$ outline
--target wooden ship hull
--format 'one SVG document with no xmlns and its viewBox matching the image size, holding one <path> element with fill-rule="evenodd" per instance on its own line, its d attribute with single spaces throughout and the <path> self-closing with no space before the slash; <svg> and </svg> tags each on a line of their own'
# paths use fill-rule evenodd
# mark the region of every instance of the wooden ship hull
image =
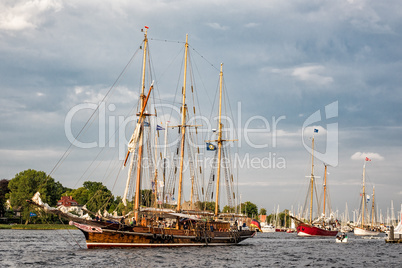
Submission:
<svg viewBox="0 0 402 268">
<path fill-rule="evenodd" d="M 182 223 L 187 220 L 184 213 L 181 218 L 175 217 L 179 227 L 177 228 L 157 227 L 152 220 L 148 219 L 135 226 L 120 223 L 116 220 L 106 218 L 100 221 L 96 220 L 87 220 L 71 214 L 63 212 L 37 200 L 27 200 L 27 202 L 42 209 L 47 213 L 56 215 L 69 221 L 69 224 L 74 226 L 84 233 L 86 241 L 87 249 L 98 248 L 114 248 L 137 247 L 169 247 L 192 246 L 226 246 L 235 245 L 243 241 L 248 238 L 252 238 L 256 232 L 251 230 L 240 230 L 235 226 L 231 227 L 229 222 L 225 221 L 206 221 L 205 218 L 197 220 L 190 220 L 188 226 Z M 166 217 L 172 218 L 171 214 Z"/>
<path fill-rule="evenodd" d="M 224 246 L 235 245 L 246 239 L 254 236 L 256 231 L 244 230 L 223 230 L 211 231 L 200 227 L 195 229 L 188 230 L 184 230 L 169 228 L 157 228 L 137 226 L 128 226 L 122 227 L 117 224 L 104 228 L 93 225 L 70 222 L 84 233 L 88 249 L 97 248 L 115 248 L 138 247 L 170 247 L 193 246 Z"/>
</svg>

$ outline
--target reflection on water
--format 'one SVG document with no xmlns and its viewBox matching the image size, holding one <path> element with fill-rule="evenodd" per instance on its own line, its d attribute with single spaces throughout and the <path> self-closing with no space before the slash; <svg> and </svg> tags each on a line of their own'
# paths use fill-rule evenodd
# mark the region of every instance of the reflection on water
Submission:
<svg viewBox="0 0 402 268">
<path fill-rule="evenodd" d="M 257 234 L 254 238 L 246 240 L 237 246 L 223 247 L 146 248 L 126 249 L 95 249 L 87 250 L 83 234 L 77 230 L 0 230 L 0 267 L 36 267 L 45 266 L 54 267 L 58 266 L 69 267 L 106 267 L 110 266 L 119 267 L 125 266 L 134 267 L 256 267 L 298 267 L 302 266 L 323 267 L 401 267 L 402 259 L 402 244 L 386 244 L 383 239 L 365 239 L 349 234 L 349 243 L 335 243 L 335 238 L 304 238 L 298 237 L 294 234 L 283 233 Z"/>
</svg>

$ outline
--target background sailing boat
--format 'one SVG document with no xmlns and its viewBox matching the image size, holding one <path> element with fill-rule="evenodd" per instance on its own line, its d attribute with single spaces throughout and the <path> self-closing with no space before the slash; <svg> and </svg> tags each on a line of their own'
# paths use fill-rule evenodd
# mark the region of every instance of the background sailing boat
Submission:
<svg viewBox="0 0 402 268">
<path fill-rule="evenodd" d="M 373 190 L 372 206 L 371 213 L 371 221 L 369 220 L 368 205 L 370 197 L 366 192 L 366 162 L 371 161 L 367 156 L 364 161 L 363 169 L 362 182 L 362 189 L 360 206 L 359 215 L 359 219 L 357 224 L 354 229 L 354 234 L 360 236 L 371 236 L 378 235 L 380 232 L 378 225 L 376 227 L 375 218 L 376 220 L 374 206 L 374 187 Z"/>
<path fill-rule="evenodd" d="M 312 163 L 310 181 L 307 197 L 304 206 L 304 211 L 309 211 L 309 215 L 307 223 L 295 217 L 291 216 L 296 222 L 297 228 L 297 234 L 300 236 L 336 236 L 338 232 L 336 224 L 334 218 L 325 218 L 327 203 L 327 187 L 326 183 L 327 173 L 327 165 L 325 165 L 324 183 L 323 206 L 323 212 L 322 216 L 314 220 L 313 217 L 313 207 L 314 192 L 317 197 L 317 191 L 315 187 L 314 164 L 314 133 L 318 133 L 318 129 L 314 129 L 312 140 Z M 309 209 L 307 209 L 307 203 L 309 200 Z M 317 200 L 317 208 L 319 206 Z"/>
</svg>

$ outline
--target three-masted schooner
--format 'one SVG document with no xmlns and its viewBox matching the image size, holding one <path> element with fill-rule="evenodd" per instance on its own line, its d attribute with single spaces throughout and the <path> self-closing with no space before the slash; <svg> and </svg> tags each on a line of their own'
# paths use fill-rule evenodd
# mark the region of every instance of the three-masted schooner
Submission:
<svg viewBox="0 0 402 268">
<path fill-rule="evenodd" d="M 205 246 L 234 245 L 255 235 L 255 231 L 243 230 L 237 226 L 237 221 L 230 222 L 224 219 L 218 214 L 219 196 L 219 181 L 221 161 L 222 144 L 224 140 L 222 136 L 221 109 L 222 95 L 222 64 L 220 71 L 220 100 L 219 115 L 217 147 L 218 153 L 215 212 L 197 211 L 183 211 L 182 207 L 183 195 L 183 163 L 185 142 L 188 126 L 186 120 L 186 82 L 187 68 L 188 36 L 186 36 L 184 63 L 184 78 L 182 90 L 181 122 L 179 126 L 181 138 L 180 143 L 180 161 L 177 202 L 176 210 L 156 207 L 144 208 L 140 206 L 142 167 L 142 161 L 144 149 L 144 126 L 147 122 L 146 117 L 150 115 L 146 112 L 150 94 L 153 89 L 153 84 L 150 85 L 148 92 L 145 96 L 145 76 L 148 38 L 146 26 L 143 43 L 142 90 L 140 97 L 140 110 L 136 126 L 128 145 L 128 151 L 123 165 L 129 163 L 127 186 L 124 194 L 123 201 L 127 199 L 127 188 L 132 175 L 136 177 L 133 213 L 134 217 L 131 224 L 122 218 L 118 221 L 112 218 L 104 217 L 93 219 L 84 219 L 51 207 L 41 201 L 40 194 L 36 193 L 30 202 L 42 208 L 46 212 L 58 215 L 70 221 L 70 224 L 75 226 L 84 233 L 88 248 L 143 247 Z M 131 174 L 134 169 L 136 174 Z"/>
</svg>

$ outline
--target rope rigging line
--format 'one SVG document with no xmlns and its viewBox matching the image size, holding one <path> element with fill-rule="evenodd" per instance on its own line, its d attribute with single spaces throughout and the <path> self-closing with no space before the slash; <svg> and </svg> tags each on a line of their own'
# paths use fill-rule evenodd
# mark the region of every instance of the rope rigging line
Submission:
<svg viewBox="0 0 402 268">
<path fill-rule="evenodd" d="M 218 71 L 220 71 L 219 68 L 218 68 L 213 64 L 209 61 L 200 53 L 193 47 L 189 45 L 192 49 L 194 52 L 195 52 L 204 60 L 212 67 Z"/>
<path fill-rule="evenodd" d="M 317 214 L 318 218 L 320 216 L 319 211 L 320 213 L 320 204 L 318 199 L 317 188 L 315 183 L 315 179 L 314 181 L 314 189 L 316 198 L 317 208 Z"/>
<path fill-rule="evenodd" d="M 151 133 L 152 133 L 150 128 L 148 132 L 147 143 L 147 151 L 148 171 L 147 169 L 148 175 L 148 185 L 152 190 L 152 182 L 154 182 L 155 175 L 155 167 L 156 163 L 154 163 L 154 158 L 152 142 L 153 141 Z M 155 185 L 155 190 L 157 186 L 158 185 Z"/>
<path fill-rule="evenodd" d="M 215 103 L 213 102 L 212 102 L 209 95 L 211 95 L 207 92 L 205 84 L 203 79 L 199 79 L 201 80 L 202 87 L 205 93 L 204 95 L 207 96 L 208 99 L 211 106 Z M 195 70 L 200 78 L 202 77 L 202 76 L 198 68 L 198 65 L 195 63 L 194 62 Z M 197 100 L 199 100 L 198 96 L 198 92 L 196 91 L 197 96 Z M 198 107 L 202 107 L 199 104 L 198 102 Z M 215 94 L 217 94 L 216 92 Z M 219 86 L 219 83 L 218 84 Z"/>
<path fill-rule="evenodd" d="M 185 44 L 185 42 L 181 41 L 177 41 L 164 39 L 150 38 L 148 38 L 149 40 L 158 41 L 164 42 L 177 43 Z"/>
<path fill-rule="evenodd" d="M 107 146 L 103 147 L 97 155 L 96 157 L 85 171 L 83 175 L 81 176 L 79 180 L 76 184 L 75 187 L 81 179 L 82 179 L 92 166 L 99 157 L 106 147 Z M 110 166 L 113 161 L 110 161 L 107 169 L 105 173 L 104 174 L 104 179 L 105 181 L 105 176 L 109 177 L 111 177 L 110 176 L 113 171 L 114 170 L 110 170 L 109 175 L 109 176 L 107 176 L 107 170 L 109 170 Z M 114 139 L 116 136 L 116 134 L 119 129 L 116 129 L 114 133 L 110 136 L 107 144 L 110 144 L 111 139 Z M 119 168 L 117 177 L 115 179 L 112 190 L 115 188 L 121 169 Z M 133 105 L 133 106 L 129 113 L 127 115 L 126 113 L 126 117 L 133 112 L 138 105 Z M 96 167 L 95 167 L 90 175 L 92 175 L 95 171 L 98 166 L 99 168 L 100 164 L 100 161 Z M 109 201 L 110 201 L 110 197 L 107 202 L 108 203 L 105 203 L 103 207 L 105 207 L 107 206 Z M 152 79 L 152 74 L 149 76 L 148 76 L 151 81 Z M 117 84 L 117 82 L 115 82 L 114 86 L 118 85 Z M 118 164 L 117 165 L 116 163 L 115 168 L 117 168 Z M 128 68 L 125 68 L 125 73 L 127 69 Z M 136 54 L 138 51 L 137 49 Z M 132 60 L 134 57 L 133 55 Z M 122 166 L 123 164 L 119 165 Z M 148 52 L 149 54 L 149 49 Z"/>
<path fill-rule="evenodd" d="M 306 218 L 308 210 L 309 210 L 309 206 L 307 206 L 308 201 L 310 196 L 311 190 L 311 183 L 309 183 L 308 186 L 307 193 L 308 193 L 305 198 L 305 201 L 303 206 L 303 210 L 302 214 L 304 218 Z"/>
<path fill-rule="evenodd" d="M 99 107 L 109 96 L 109 95 L 115 87 L 120 81 L 121 78 L 123 77 L 137 54 L 139 50 L 140 49 L 137 49 L 132 56 L 115 81 L 104 96 L 100 102 L 87 121 L 74 139 L 74 140 L 68 147 L 61 157 L 57 162 L 46 178 L 44 182 L 39 188 L 39 189 L 46 183 L 48 179 L 58 168 L 61 164 L 71 152 L 70 150 L 74 144 L 75 142 L 80 136 L 86 128 L 88 124 L 94 117 L 99 109 Z"/>
<path fill-rule="evenodd" d="M 225 165 L 223 169 L 224 169 L 224 174 L 226 190 L 228 206 L 231 207 L 233 207 L 231 195 L 230 182 L 229 173 L 230 175 L 230 170 L 228 166 L 226 161 L 225 160 Z M 223 159 L 227 159 L 226 157 L 225 150 L 226 149 L 222 148 L 222 157 Z"/>
<path fill-rule="evenodd" d="M 173 168 L 171 168 L 169 177 L 168 178 L 168 184 L 166 189 L 165 187 L 166 194 L 170 194 L 170 195 L 174 196 L 175 188 L 177 181 L 176 176 L 178 169 L 178 160 L 179 162 L 178 153 L 180 148 L 181 140 L 181 135 L 180 137 L 177 141 L 176 148 L 176 153 L 174 153 L 173 158 Z"/>
<path fill-rule="evenodd" d="M 197 100 L 198 107 L 198 112 L 201 116 L 201 113 L 199 99 L 197 94 L 197 90 L 193 90 L 195 86 L 195 82 L 193 70 L 193 66 L 190 55 L 189 53 L 190 69 L 190 75 L 191 94 L 193 103 L 194 111 L 193 110 L 194 116 L 194 124 L 197 125 L 197 119 L 195 108 L 194 106 Z M 196 159 L 192 159 L 190 160 L 194 162 L 193 173 L 194 180 L 193 185 L 195 186 L 194 190 L 196 197 L 197 202 L 199 199 L 199 185 L 198 178 L 197 163 Z M 197 144 L 197 126 L 195 128 L 195 135 L 193 131 L 189 131 L 189 140 L 191 140 L 193 144 Z M 189 141 L 187 141 L 189 150 L 188 155 L 189 160 L 192 156 L 198 155 L 198 152 L 194 153 L 192 145 L 191 147 Z M 187 109 L 187 111 L 189 117 L 189 113 Z"/>
<path fill-rule="evenodd" d="M 199 201 L 199 188 L 196 169 L 196 159 L 194 159 L 191 157 L 197 155 L 193 152 L 192 148 L 194 147 L 190 146 L 190 141 L 194 141 L 193 137 L 193 133 L 189 132 L 189 139 L 187 140 L 188 158 L 189 165 L 190 171 L 190 179 L 193 178 L 193 192 L 195 199 L 193 199 Z M 193 144 L 195 143 L 193 142 L 192 142 Z"/>
<path fill-rule="evenodd" d="M 181 75 L 179 75 L 177 81 L 176 85 L 176 89 L 173 100 L 173 104 L 176 104 L 181 103 L 176 100 L 176 99 L 178 95 L 178 93 L 180 82 Z M 183 55 L 181 63 L 180 72 L 181 73 L 184 67 L 184 55 Z M 169 117 L 168 116 L 169 121 L 172 121 L 172 117 L 173 109 L 171 109 Z M 181 104 L 178 105 L 181 107 Z"/>
<path fill-rule="evenodd" d="M 199 76 L 201 77 L 198 67 L 192 59 L 191 53 L 190 52 L 188 56 L 190 71 L 190 79 L 192 102 L 194 110 L 193 109 L 194 117 L 194 124 L 197 125 L 197 121 L 198 115 L 201 115 L 201 106 L 199 101 L 198 90 L 194 90 L 194 88 L 197 88 L 195 84 L 195 74 L 194 70 L 198 72 Z M 195 184 L 197 188 L 197 194 L 198 196 L 199 195 L 199 191 L 198 187 L 200 186 L 200 182 L 197 173 L 198 175 L 198 167 L 197 162 L 198 161 L 194 160 L 196 162 L 195 165 L 196 172 L 195 173 L 196 177 L 195 178 L 196 183 Z M 193 134 L 190 130 L 191 139 L 196 142 L 197 138 L 193 136 L 197 136 L 198 132 L 197 130 L 198 128 L 196 125 L 195 130 L 195 134 Z M 200 169 L 201 184 L 201 188 L 203 189 L 204 183 L 204 176 Z M 202 131 L 201 137 L 202 141 L 207 139 L 208 132 L 203 133 Z M 206 93 L 205 86 L 205 85 L 202 79 L 201 80 L 202 84 L 205 91 Z M 197 156 L 201 156 L 199 153 L 199 148 L 198 146 L 197 152 Z M 207 96 L 210 102 L 209 94 L 204 94 Z M 195 108 L 195 104 L 197 104 L 197 109 Z M 202 193 L 202 197 L 204 198 L 204 196 Z M 187 113 L 189 113 L 188 111 L 187 109 Z M 199 198 L 197 195 L 198 200 Z M 195 142 L 192 143 L 195 144 Z"/>
<path fill-rule="evenodd" d="M 105 209 L 106 211 L 106 208 L 110 201 L 113 196 L 112 191 L 113 191 L 115 187 L 119 176 L 122 169 L 123 168 L 119 168 L 117 174 L 112 188 L 110 192 L 111 192 L 110 196 L 109 197 L 105 203 L 99 208 L 99 210 L 101 209 Z M 120 167 L 123 167 L 124 163 L 122 161 L 120 164 Z"/>
<path fill-rule="evenodd" d="M 93 165 L 98 159 L 99 157 L 104 151 L 107 146 L 105 146 L 101 148 L 101 149 L 95 158 L 96 159 L 93 159 L 91 163 L 78 180 L 73 187 L 74 189 L 78 184 L 86 175 L 86 174 Z M 116 138 L 116 136 L 117 132 L 121 129 L 117 128 L 112 135 L 111 134 L 107 142 L 107 145 L 109 145 L 111 140 Z M 131 109 L 126 113 L 125 118 L 126 118 L 130 115 L 131 115 L 138 105 L 133 105 Z M 105 175 L 107 174 L 107 170 L 109 170 L 110 166 L 114 161 L 109 161 L 109 164 L 107 169 L 106 170 Z M 96 168 L 96 166 L 93 170 L 87 177 L 90 177 L 95 172 Z M 116 161 L 115 168 L 116 170 L 119 161 Z M 98 168 L 102 162 L 100 160 L 97 166 Z M 109 173 L 109 174 L 108 178 L 113 171 L 112 169 Z M 116 154 L 118 154 L 118 151 L 116 151 Z M 104 182 L 106 178 L 104 176 Z"/>
<path fill-rule="evenodd" d="M 165 69 L 166 70 L 162 71 L 159 77 L 159 79 L 155 79 L 155 86 L 158 85 L 159 82 L 157 81 L 162 80 L 162 79 L 169 69 L 170 71 L 172 66 L 174 62 L 176 62 L 177 57 L 184 51 L 184 47 L 181 47 L 181 48 L 178 52 L 172 59 L 168 65 Z M 153 72 L 154 73 L 156 73 L 154 67 L 153 67 L 154 65 L 151 57 L 149 57 L 151 61 L 150 64 L 152 64 Z"/>
<path fill-rule="evenodd" d="M 73 246 L 67 239 L 66 237 L 65 239 L 65 236 L 61 234 L 61 233 L 58 229 L 54 229 L 59 235 L 59 237 L 62 237 L 64 241 L 68 243 L 71 247 Z M 81 245 L 78 242 L 73 236 L 68 228 L 65 229 L 68 231 L 68 232 L 70 236 L 79 247 L 81 249 L 82 249 Z M 46 218 L 47 217 L 42 217 L 44 218 L 46 223 L 50 225 L 52 224 L 50 223 L 49 222 Z M 65 225 L 62 219 L 61 218 L 59 214 L 59 219 L 62 224 Z M 43 211 L 42 207 L 41 210 Z"/>
<path fill-rule="evenodd" d="M 215 150 L 215 152 L 214 156 L 212 160 L 212 167 L 210 171 L 210 176 L 208 184 L 206 193 L 205 194 L 205 200 L 212 200 L 213 198 L 214 185 L 215 177 L 215 170 L 214 168 L 217 164 L 217 160 L 218 150 Z"/>
</svg>

